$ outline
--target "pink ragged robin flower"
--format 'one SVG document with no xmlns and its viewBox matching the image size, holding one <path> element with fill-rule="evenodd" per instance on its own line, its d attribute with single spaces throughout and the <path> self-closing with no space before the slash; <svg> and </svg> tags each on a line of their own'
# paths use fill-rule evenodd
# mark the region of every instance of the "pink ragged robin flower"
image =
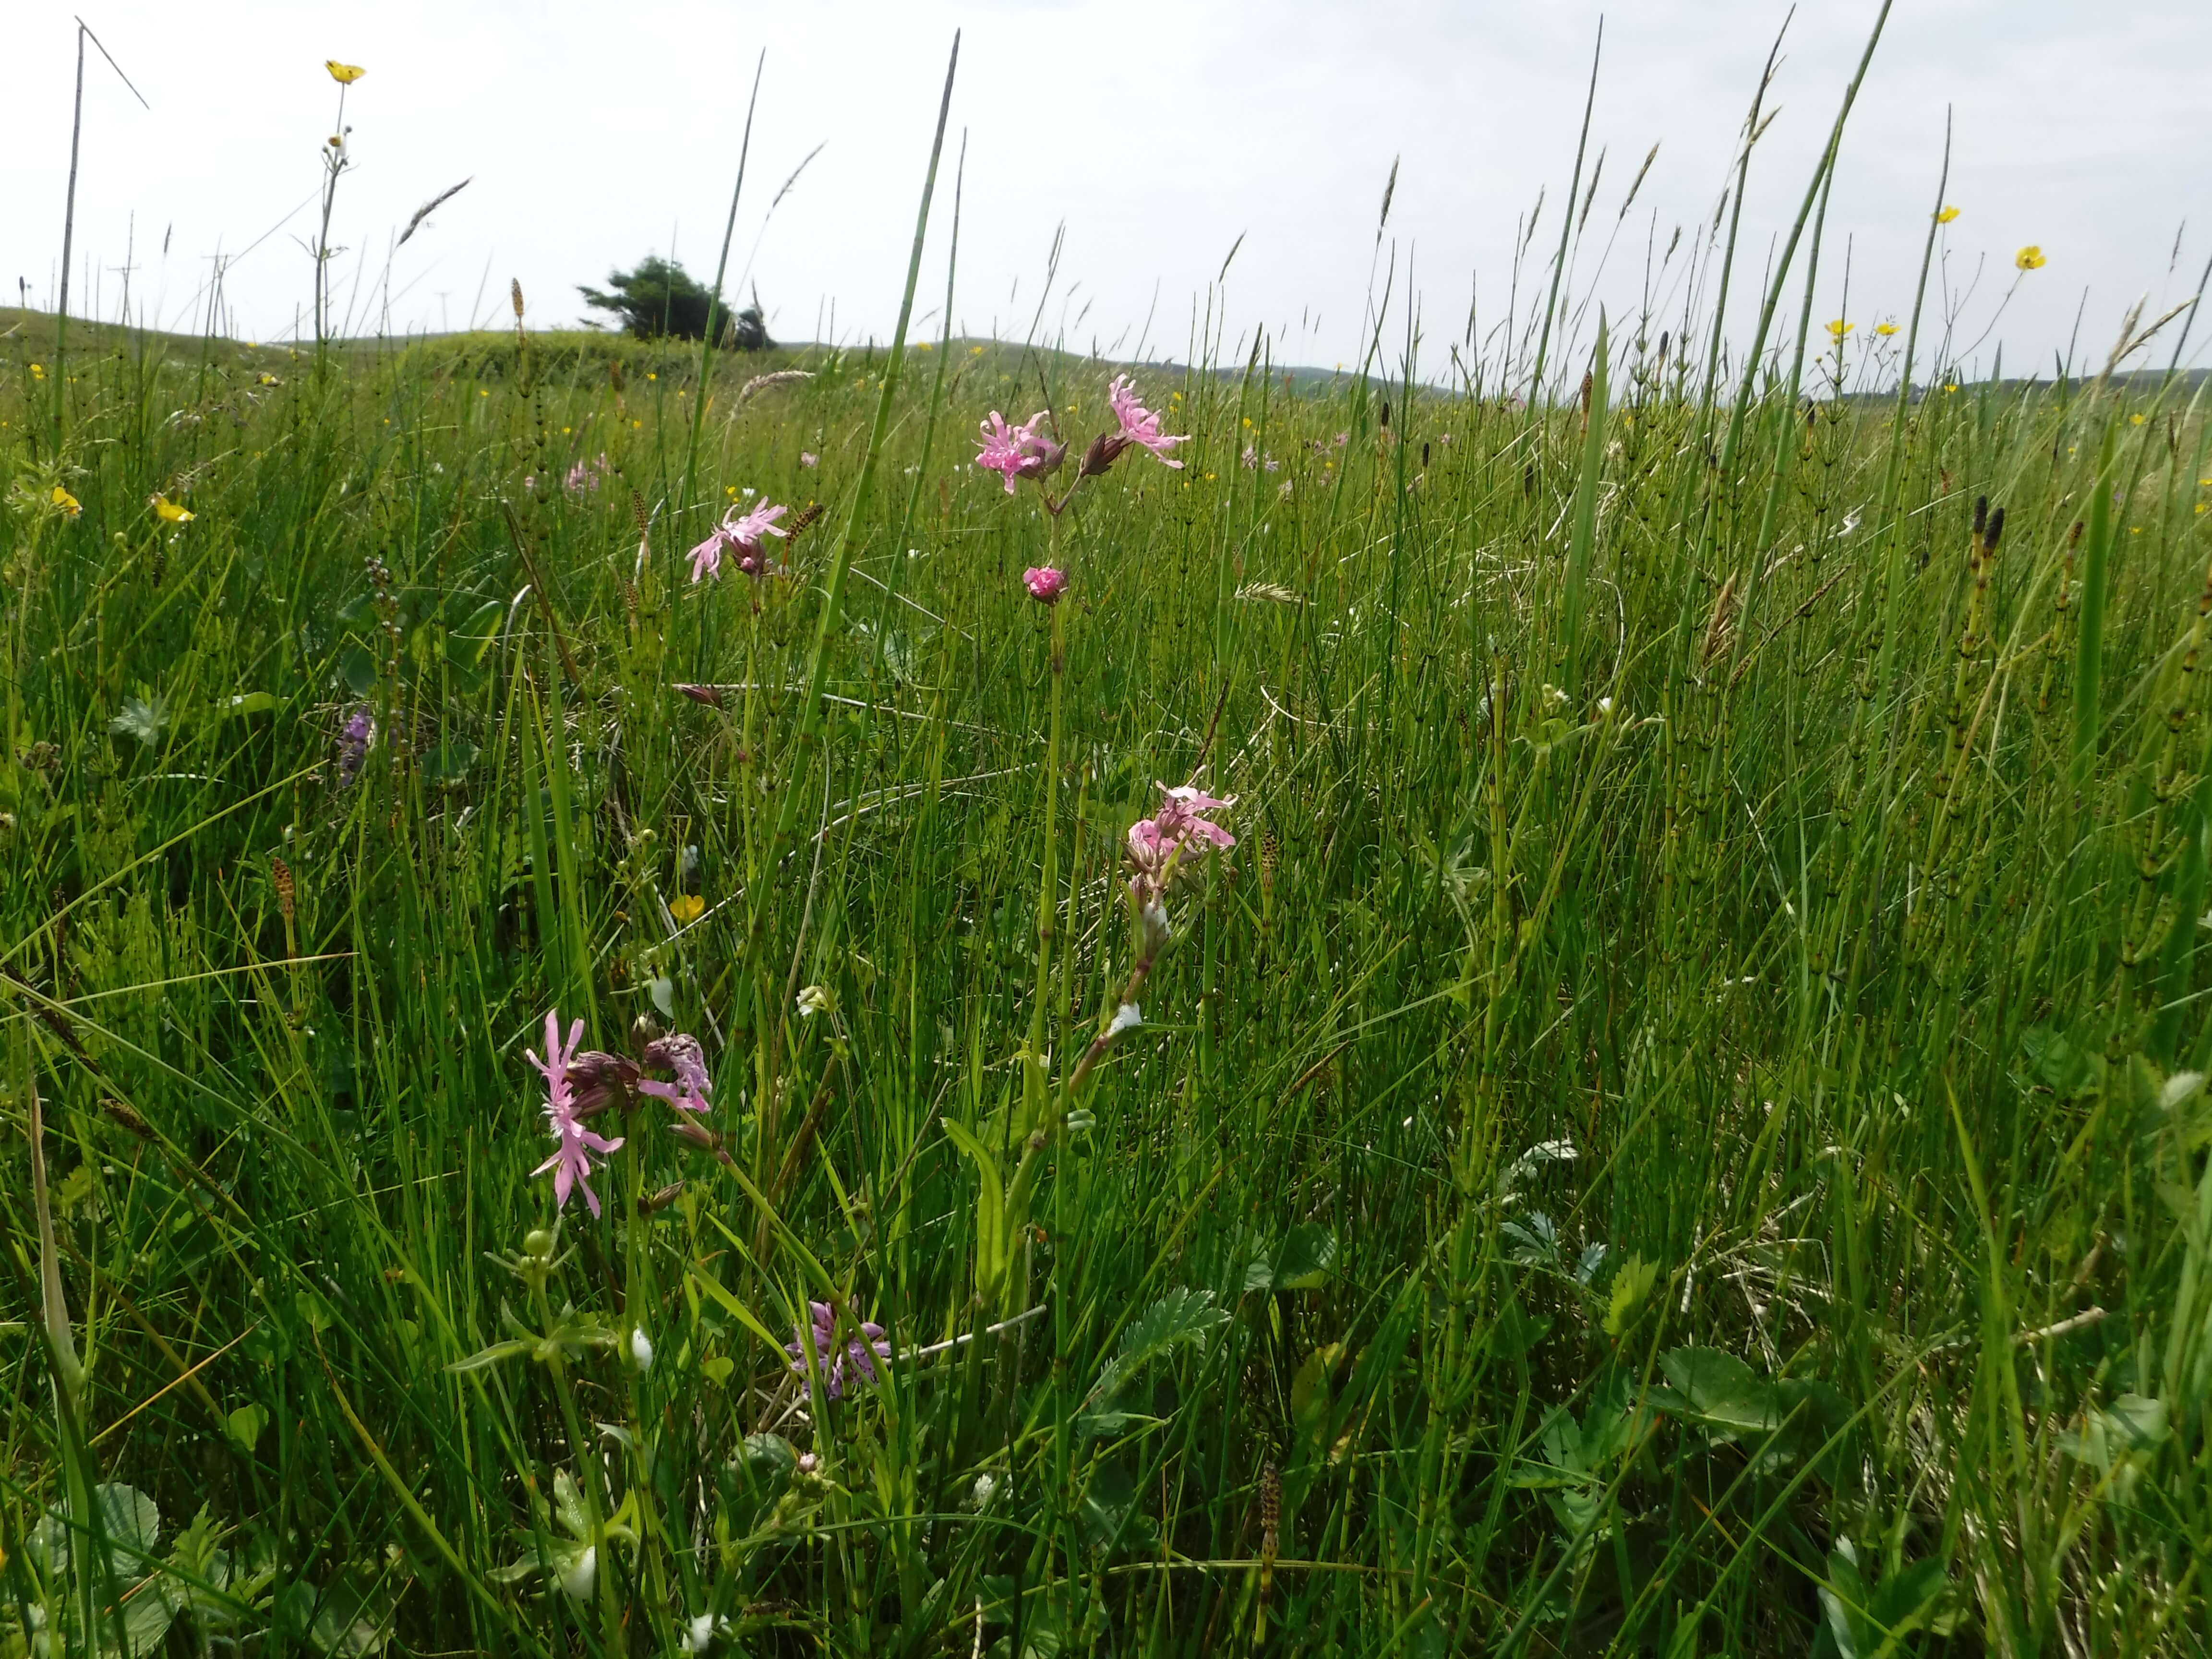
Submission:
<svg viewBox="0 0 2212 1659">
<path fill-rule="evenodd" d="M 1017 477 L 1041 480 L 1059 469 L 1066 447 L 1043 434 L 1042 426 L 1048 414 L 1042 410 L 1024 422 L 1010 426 L 999 410 L 992 410 L 988 421 L 979 423 L 979 449 L 974 463 L 978 468 L 1001 472 L 1007 494 L 1013 494 Z"/>
<path fill-rule="evenodd" d="M 1117 376 L 1109 386 L 1109 403 L 1121 427 L 1120 436 L 1127 441 L 1146 448 L 1170 467 L 1180 469 L 1183 462 L 1171 458 L 1167 452 L 1172 446 L 1188 441 L 1188 434 L 1167 434 L 1161 432 L 1158 415 L 1145 407 L 1127 375 Z"/>
<path fill-rule="evenodd" d="M 672 1072 L 676 1079 L 674 1085 L 648 1079 L 637 1084 L 640 1092 L 665 1100 L 682 1110 L 702 1113 L 711 1109 L 707 1096 L 713 1086 L 704 1062 L 703 1051 L 696 1038 L 686 1033 L 678 1033 L 648 1043 L 642 1056 L 646 1065 Z"/>
<path fill-rule="evenodd" d="M 1048 605 L 1055 604 L 1067 587 L 1067 574 L 1058 568 L 1048 567 L 1025 568 L 1023 580 L 1031 597 L 1038 602 Z"/>
<path fill-rule="evenodd" d="M 768 568 L 763 538 L 769 536 L 782 538 L 788 532 L 775 527 L 775 521 L 789 511 L 788 507 L 765 502 L 740 515 L 733 509 L 707 538 L 691 550 L 694 584 L 710 575 L 718 576 L 723 555 L 733 554 L 739 570 L 750 575 L 763 575 Z"/>
<path fill-rule="evenodd" d="M 763 575 L 768 568 L 763 538 L 771 536 L 782 538 L 788 533 L 775 526 L 775 521 L 787 514 L 788 507 L 763 502 L 742 516 L 725 520 L 725 526 L 740 570 L 750 575 Z"/>
<path fill-rule="evenodd" d="M 1024 458 L 1021 445 L 1031 434 L 1029 424 L 1009 425 L 1000 412 L 994 409 L 987 420 L 979 424 L 979 449 L 973 464 L 979 469 L 1001 472 L 1006 494 L 1014 494 L 1016 473 Z"/>
<path fill-rule="evenodd" d="M 528 1059 L 545 1078 L 549 1095 L 544 1112 L 557 1144 L 555 1152 L 532 1174 L 554 1171 L 556 1208 L 564 1207 L 573 1188 L 580 1187 L 592 1215 L 596 1218 L 601 1214 L 601 1202 L 588 1183 L 592 1152 L 605 1156 L 622 1147 L 623 1138 L 606 1139 L 585 1127 L 568 1073 L 577 1056 L 585 1026 L 581 1018 L 574 1022 L 563 1045 L 556 1010 L 546 1016 L 545 1032 L 546 1057 L 526 1050 Z"/>
<path fill-rule="evenodd" d="M 720 565 L 727 541 L 724 528 L 718 525 L 713 532 L 688 554 L 692 564 L 691 580 L 695 585 L 708 576 L 719 576 Z"/>
<path fill-rule="evenodd" d="M 1174 787 L 1158 784 L 1165 798 L 1156 817 L 1139 820 L 1127 831 L 1127 842 L 1132 862 L 1142 874 L 1158 880 L 1184 856 L 1200 856 L 1207 847 L 1226 849 L 1237 844 L 1235 836 L 1204 815 L 1233 807 L 1237 798 L 1214 799 L 1190 785 Z"/>
</svg>

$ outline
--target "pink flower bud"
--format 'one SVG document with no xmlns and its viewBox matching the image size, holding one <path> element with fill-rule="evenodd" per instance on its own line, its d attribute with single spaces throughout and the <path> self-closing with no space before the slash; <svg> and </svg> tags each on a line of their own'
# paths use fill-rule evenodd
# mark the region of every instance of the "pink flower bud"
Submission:
<svg viewBox="0 0 2212 1659">
<path fill-rule="evenodd" d="M 1065 591 L 1068 582 L 1066 573 L 1055 568 L 1048 567 L 1026 568 L 1022 578 L 1031 597 L 1038 602 L 1049 605 L 1056 603 Z"/>
</svg>

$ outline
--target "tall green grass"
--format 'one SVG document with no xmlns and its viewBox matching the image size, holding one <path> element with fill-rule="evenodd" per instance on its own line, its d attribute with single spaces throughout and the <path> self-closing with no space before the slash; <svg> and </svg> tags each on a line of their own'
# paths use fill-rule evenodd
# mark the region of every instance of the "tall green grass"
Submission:
<svg viewBox="0 0 2212 1659">
<path fill-rule="evenodd" d="M 1188 464 L 1127 454 L 1057 520 L 966 465 L 965 422 L 1048 395 L 1065 436 L 1104 426 L 1107 363 L 957 339 L 745 360 L 535 332 L 308 353 L 80 331 L 58 449 L 27 328 L 1 387 L 9 665 L 0 785 L 7 1185 L 0 1644 L 10 1652 L 506 1653 L 859 1652 L 2196 1653 L 2211 1608 L 2212 1123 L 2203 690 L 2212 432 L 2185 378 L 1978 384 L 1938 356 L 1899 396 L 1850 397 L 1871 331 L 1828 342 L 1784 260 L 1748 360 L 1657 313 L 1588 319 L 1565 297 L 1458 347 L 1441 390 L 1418 326 L 1381 307 L 1368 372 L 1320 386 L 1250 361 L 1139 374 Z M 533 1048 L 552 1006 L 610 1051 L 678 1029 L 706 1044 L 719 1156 L 639 1111 L 597 1185 L 607 1213 L 553 1212 Z M 1139 1024 L 1075 1076 L 1146 947 L 1123 890 L 1122 833 L 1187 778 L 1235 796 L 1236 844 L 1179 884 Z M 742 490 L 823 509 L 769 578 L 690 584 L 686 550 Z M 810 1298 L 888 1331 L 881 1382 L 812 1400 L 786 1364 Z M 1073 586 L 1047 612 L 1018 576 L 1052 558 Z M 365 710 L 377 737 L 349 779 L 339 733 Z M 1826 162 L 1799 218 L 1816 256 Z"/>
</svg>

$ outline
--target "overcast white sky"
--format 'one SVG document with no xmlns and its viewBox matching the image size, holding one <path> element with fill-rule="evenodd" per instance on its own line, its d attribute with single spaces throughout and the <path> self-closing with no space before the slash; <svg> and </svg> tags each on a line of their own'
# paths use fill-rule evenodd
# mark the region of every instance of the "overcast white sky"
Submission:
<svg viewBox="0 0 2212 1659">
<path fill-rule="evenodd" d="M 1326 366 L 1358 356 L 1380 196 L 1394 156 L 1404 158 L 1382 255 L 1410 267 L 1432 364 L 1465 329 L 1472 282 L 1486 328 L 1504 310 L 1517 218 L 1550 187 L 1532 265 L 1553 247 L 1601 7 L 1586 0 L 1072 4 L 850 0 L 834 5 L 554 0 L 84 0 L 86 18 L 152 106 L 143 110 L 95 53 L 88 64 L 73 310 L 113 315 L 132 237 L 136 298 L 165 325 L 194 327 L 211 254 L 231 253 L 225 299 L 241 336 L 283 337 L 308 303 L 313 198 L 337 95 L 325 58 L 366 66 L 347 100 L 356 168 L 343 182 L 334 228 L 342 295 L 358 284 L 367 327 L 383 321 L 386 248 L 417 204 L 467 174 L 475 180 L 390 261 L 390 326 L 431 330 L 503 313 L 507 278 L 520 277 L 540 326 L 583 315 L 574 286 L 657 251 L 712 275 L 756 55 L 768 64 L 733 265 L 744 264 L 776 186 L 817 143 L 826 146 L 765 227 L 751 274 L 781 338 L 889 332 L 947 49 L 965 28 L 949 149 L 969 134 L 955 325 L 964 333 L 1025 333 L 1058 224 L 1066 241 L 1043 328 L 1078 349 L 1182 356 L 1224 256 L 1245 237 L 1225 280 L 1226 349 L 1255 324 L 1277 330 L 1276 359 Z M 1899 0 L 1847 135 L 1823 260 L 1820 318 L 1848 313 L 1867 325 L 1908 308 L 1949 106 L 1956 119 L 1946 258 L 1954 289 L 1989 262 L 1960 325 L 1971 341 L 2012 280 L 2014 249 L 2039 243 L 2050 263 L 2027 278 L 1978 355 L 2003 343 L 2008 372 L 2050 368 L 2087 295 L 2080 355 L 2100 357 L 2130 301 L 2186 296 L 2212 249 L 2212 4 L 2175 0 L 2094 7 L 2051 0 Z M 1690 233 L 1712 210 L 1784 0 L 1638 0 L 1609 11 L 1590 149 L 1607 153 L 1578 288 L 1644 152 L 1663 145 L 1598 285 L 1609 305 L 1634 305 L 1649 234 Z M 0 66 L 0 284 L 50 305 L 62 243 L 75 25 L 66 6 L 21 0 Z M 1791 24 L 1745 212 L 1749 289 L 1800 197 L 1879 0 L 1820 0 Z M 937 221 L 920 310 L 940 303 L 948 214 Z"/>
</svg>

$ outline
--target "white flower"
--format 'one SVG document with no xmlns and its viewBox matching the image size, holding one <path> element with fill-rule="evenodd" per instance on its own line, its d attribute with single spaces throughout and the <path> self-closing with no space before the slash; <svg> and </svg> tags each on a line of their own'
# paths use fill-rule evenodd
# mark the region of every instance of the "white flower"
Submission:
<svg viewBox="0 0 2212 1659">
<path fill-rule="evenodd" d="M 714 1635 L 714 1620 L 711 1614 L 701 1614 L 689 1621 L 687 1632 L 682 1638 L 682 1646 L 687 1653 L 696 1654 L 703 1653 Z"/>
<path fill-rule="evenodd" d="M 559 1573 L 559 1582 L 563 1591 L 574 1601 L 587 1601 L 592 1595 L 596 1583 L 596 1547 L 587 1546 L 572 1558 Z"/>
<path fill-rule="evenodd" d="M 1141 1011 L 1139 1006 L 1133 1003 L 1123 1003 L 1119 1007 L 1105 1034 L 1111 1037 L 1141 1023 Z"/>
<path fill-rule="evenodd" d="M 1596 712 L 1602 717 L 1610 717 L 1614 706 L 1613 699 L 1610 696 L 1599 698 L 1595 705 Z"/>
<path fill-rule="evenodd" d="M 978 1475 L 972 1488 L 972 1505 L 977 1511 L 987 1508 L 995 1493 L 997 1484 L 996 1476 L 987 1471 Z"/>
<path fill-rule="evenodd" d="M 803 1017 L 810 1017 L 817 1013 L 831 1012 L 835 1006 L 834 998 L 827 988 L 819 985 L 810 985 L 801 989 L 796 999 L 798 1012 Z"/>
<path fill-rule="evenodd" d="M 653 1363 L 654 1352 L 652 1343 L 641 1326 L 634 1326 L 630 1336 L 630 1354 L 636 1369 L 641 1374 L 649 1372 Z"/>
</svg>

